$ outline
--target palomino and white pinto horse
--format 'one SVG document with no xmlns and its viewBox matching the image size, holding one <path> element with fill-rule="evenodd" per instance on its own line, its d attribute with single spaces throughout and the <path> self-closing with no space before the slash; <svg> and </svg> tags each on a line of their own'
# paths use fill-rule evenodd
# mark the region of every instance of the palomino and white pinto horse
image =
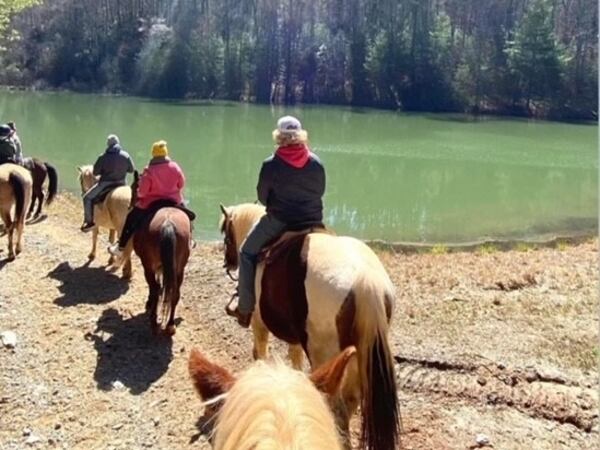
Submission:
<svg viewBox="0 0 600 450">
<path fill-rule="evenodd" d="M 88 257 L 92 261 L 96 255 L 99 228 L 102 227 L 109 229 L 109 240 L 111 244 L 115 241 L 121 231 L 127 215 L 132 197 L 130 186 L 117 186 L 105 196 L 103 200 L 94 206 L 94 221 L 96 226 L 92 231 L 92 249 Z M 78 168 L 79 173 L 78 178 L 80 183 L 82 194 L 88 191 L 99 179 L 93 173 L 93 165 L 85 165 Z M 132 271 L 131 260 L 128 255 L 123 261 L 123 278 L 130 279 Z M 114 258 L 111 256 L 109 260 L 109 264 L 113 264 Z"/>
<path fill-rule="evenodd" d="M 335 420 L 323 394 L 329 397 L 334 396 L 344 382 L 344 377 L 348 364 L 355 359 L 356 348 L 350 347 L 308 376 L 301 372 L 287 367 L 281 362 L 270 364 L 260 361 L 256 362 L 236 379 L 225 369 L 209 361 L 196 349 L 192 350 L 188 366 L 195 387 L 207 406 L 204 418 L 216 419 L 213 435 L 214 450 L 263 450 L 286 449 L 321 450 L 342 450 L 342 440 L 337 431 Z"/>
<path fill-rule="evenodd" d="M 393 362 L 387 336 L 395 299 L 394 287 L 382 264 L 372 250 L 360 240 L 323 233 L 311 233 L 289 238 L 284 250 L 272 251 L 279 256 L 268 257 L 257 265 L 256 292 L 257 304 L 252 320 L 255 358 L 266 359 L 269 332 L 290 344 L 289 355 L 295 368 L 301 368 L 304 350 L 313 368 L 318 367 L 351 344 L 357 348 L 357 359 L 349 364 L 346 383 L 340 394 L 342 406 L 335 411 L 338 424 L 348 441 L 349 419 L 360 404 L 362 413 L 361 447 L 373 450 L 393 450 L 399 440 L 399 409 Z M 240 246 L 251 228 L 265 212 L 264 207 L 253 203 L 228 207 L 220 206 L 223 214 L 221 229 L 225 237 L 225 267 L 229 270 L 237 269 Z"/>
<path fill-rule="evenodd" d="M 0 215 L 4 224 L 5 231 L 8 236 L 8 259 L 13 260 L 22 250 L 22 240 L 25 223 L 25 208 L 30 202 L 32 191 L 32 179 L 30 173 L 22 167 L 11 163 L 0 164 Z M 17 234 L 15 245 L 13 245 L 15 230 Z"/>
<path fill-rule="evenodd" d="M 184 278 L 184 271 L 190 255 L 191 231 L 191 224 L 188 215 L 177 207 L 164 206 L 159 209 L 147 220 L 138 229 L 128 243 L 123 253 L 123 257 L 130 261 L 132 249 L 138 255 L 142 263 L 145 278 L 149 288 L 149 295 L 146 304 L 146 310 L 150 315 L 150 324 L 156 334 L 162 326 L 168 335 L 175 335 L 175 310 L 180 298 L 180 288 Z M 137 188 L 139 184 L 139 173 L 134 171 L 134 181 L 131 187 L 133 194 L 131 200 L 131 206 L 135 205 L 137 196 Z M 159 308 L 162 314 L 159 319 Z"/>
</svg>

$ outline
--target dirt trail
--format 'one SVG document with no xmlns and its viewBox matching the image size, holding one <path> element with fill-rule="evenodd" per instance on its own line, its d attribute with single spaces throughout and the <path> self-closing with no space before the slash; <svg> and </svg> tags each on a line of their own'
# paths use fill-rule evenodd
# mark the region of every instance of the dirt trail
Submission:
<svg viewBox="0 0 600 450">
<path fill-rule="evenodd" d="M 186 275 L 178 316 L 181 320 L 174 340 L 151 337 L 143 310 L 147 290 L 137 259 L 131 284 L 105 269 L 106 253 L 99 250 L 99 260 L 87 264 L 91 238 L 78 232 L 79 204 L 64 194 L 50 210 L 48 219 L 26 227 L 25 252 L 14 262 L 6 263 L 5 236 L 0 240 L 0 331 L 15 331 L 18 340 L 15 349 L 0 347 L 0 449 L 43 448 L 94 449 L 210 449 L 197 426 L 201 411 L 187 374 L 186 365 L 190 347 L 197 346 L 227 367 L 238 371 L 251 362 L 250 334 L 224 315 L 223 308 L 234 285 L 221 270 L 222 258 L 218 244 L 204 243 L 194 250 Z M 399 291 L 391 340 L 396 357 L 404 428 L 403 447 L 410 449 L 474 449 L 477 434 L 485 435 L 496 449 L 593 449 L 599 439 L 596 359 L 598 355 L 598 254 L 596 240 L 575 246 L 527 251 L 403 255 L 386 252 L 380 255 Z M 284 356 L 283 348 L 275 343 L 273 353 Z"/>
</svg>

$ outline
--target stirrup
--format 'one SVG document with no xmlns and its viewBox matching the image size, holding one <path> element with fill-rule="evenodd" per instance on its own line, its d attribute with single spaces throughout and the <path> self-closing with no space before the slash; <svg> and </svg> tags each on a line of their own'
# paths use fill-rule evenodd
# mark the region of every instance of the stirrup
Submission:
<svg viewBox="0 0 600 450">
<path fill-rule="evenodd" d="M 232 317 L 233 317 L 237 318 L 236 309 L 238 308 L 231 308 L 231 304 L 232 304 L 235 298 L 239 297 L 239 293 L 237 287 L 235 291 L 232 295 L 225 307 L 226 314 Z"/>
</svg>

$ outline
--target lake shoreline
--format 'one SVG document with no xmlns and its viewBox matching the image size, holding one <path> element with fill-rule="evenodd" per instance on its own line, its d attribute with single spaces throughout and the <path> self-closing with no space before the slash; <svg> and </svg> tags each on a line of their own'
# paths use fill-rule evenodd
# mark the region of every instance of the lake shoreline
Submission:
<svg viewBox="0 0 600 450">
<path fill-rule="evenodd" d="M 507 119 L 513 118 L 518 119 L 553 122 L 578 125 L 598 125 L 598 115 L 591 113 L 587 116 L 576 115 L 556 116 L 549 115 L 545 112 L 538 114 L 527 114 L 523 111 L 499 108 L 495 109 L 486 109 L 475 112 L 467 110 L 407 110 L 399 108 L 389 108 L 373 106 L 359 106 L 341 103 L 295 103 L 291 104 L 279 103 L 262 103 L 246 100 L 232 100 L 224 98 L 206 98 L 194 97 L 172 98 L 153 97 L 121 92 L 85 90 L 74 90 L 66 88 L 37 88 L 33 86 L 22 86 L 0 85 L 0 90 L 10 92 L 53 93 L 58 93 L 89 95 L 95 95 L 104 97 L 125 98 L 136 98 L 151 101 L 158 101 L 166 103 L 183 103 L 187 104 L 204 103 L 210 104 L 227 103 L 246 105 L 266 106 L 287 108 L 304 107 L 329 107 L 348 108 L 354 111 L 385 111 L 404 114 L 419 114 L 448 115 L 457 114 L 469 116 L 473 121 L 496 117 Z"/>
<path fill-rule="evenodd" d="M 598 235 L 598 230 L 583 230 L 570 233 L 553 234 L 549 233 L 535 237 L 520 239 L 485 239 L 454 243 L 448 242 L 401 242 L 387 241 L 380 239 L 361 239 L 368 245 L 377 250 L 384 251 L 399 252 L 407 254 L 432 253 L 440 254 L 462 252 L 469 252 L 490 253 L 496 251 L 501 251 L 505 252 L 512 251 L 526 252 L 532 250 L 544 248 L 555 248 L 559 249 L 565 246 L 575 246 L 596 239 Z M 68 190 L 59 190 L 59 196 L 65 203 L 70 204 L 69 209 L 81 209 L 81 201 L 78 195 Z M 215 239 L 198 239 L 198 241 L 208 245 L 221 243 L 221 238 Z"/>
</svg>

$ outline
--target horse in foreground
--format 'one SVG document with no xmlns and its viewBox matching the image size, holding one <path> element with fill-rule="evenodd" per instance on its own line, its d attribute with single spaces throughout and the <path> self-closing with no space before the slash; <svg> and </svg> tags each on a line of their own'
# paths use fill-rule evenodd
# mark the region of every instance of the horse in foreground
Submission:
<svg viewBox="0 0 600 450">
<path fill-rule="evenodd" d="M 51 164 L 42 161 L 36 158 L 24 158 L 24 167 L 30 171 L 33 183 L 31 201 L 27 215 L 28 219 L 33 213 L 37 200 L 37 209 L 33 217 L 34 219 L 40 217 L 45 197 L 47 206 L 51 204 L 57 194 L 58 184 L 58 174 L 56 169 Z M 48 194 L 45 196 L 43 186 L 47 177 L 48 179 Z"/>
<path fill-rule="evenodd" d="M 263 260 L 258 262 L 255 282 L 257 303 L 252 320 L 254 343 L 253 353 L 255 358 L 266 359 L 269 332 L 290 344 L 289 355 L 294 367 L 301 369 L 304 349 L 314 369 L 349 345 L 357 347 L 357 358 L 348 367 L 348 382 L 340 394 L 345 407 L 335 412 L 338 424 L 348 439 L 350 417 L 360 404 L 362 413 L 361 446 L 373 450 L 395 450 L 399 439 L 399 410 L 393 362 L 387 336 L 395 298 L 394 287 L 382 264 L 372 250 L 360 240 L 323 233 L 310 232 L 279 240 Z M 253 203 L 227 207 L 221 205 L 222 217 L 221 230 L 224 234 L 225 267 L 229 270 L 237 270 L 239 251 L 242 243 L 253 225 L 265 212 L 264 207 Z"/>
<path fill-rule="evenodd" d="M 92 249 L 88 257 L 91 261 L 96 257 L 97 243 L 100 226 L 109 229 L 109 240 L 111 244 L 114 243 L 124 224 L 132 197 L 130 186 L 118 186 L 106 194 L 106 196 L 99 203 L 94 206 L 94 221 L 96 226 L 92 231 Z M 80 183 L 82 195 L 86 192 L 97 182 L 97 178 L 93 173 L 93 165 L 86 165 L 77 168 L 79 173 L 78 178 Z M 128 254 L 123 260 L 123 278 L 130 279 L 132 271 L 131 261 Z M 108 263 L 112 264 L 115 259 L 111 256 Z"/>
<path fill-rule="evenodd" d="M 8 259 L 13 260 L 22 250 L 22 240 L 25 223 L 25 209 L 31 198 L 32 186 L 32 179 L 30 173 L 22 167 L 11 163 L 0 164 L 0 215 L 4 224 L 5 230 L 8 236 Z M 15 246 L 13 245 L 15 230 L 17 234 Z"/>
<path fill-rule="evenodd" d="M 269 449 L 341 450 L 342 446 L 333 415 L 327 404 L 327 399 L 332 399 L 341 387 L 348 364 L 355 359 L 356 348 L 349 347 L 308 376 L 301 372 L 287 367 L 281 362 L 273 364 L 257 361 L 236 379 L 225 369 L 209 361 L 196 349 L 192 350 L 188 366 L 195 388 L 208 406 L 204 417 L 217 420 L 213 432 L 214 450 L 265 450 Z"/>
<path fill-rule="evenodd" d="M 162 207 L 136 231 L 122 254 L 129 259 L 133 249 L 142 262 L 145 278 L 149 288 L 149 294 L 145 309 L 150 315 L 150 323 L 155 334 L 162 326 L 168 335 L 175 335 L 175 312 L 180 296 L 180 288 L 184 278 L 184 271 L 190 255 L 191 225 L 188 215 L 180 209 L 175 207 Z M 137 170 L 134 174 L 134 181 L 131 187 L 132 192 L 131 205 L 135 205 L 139 178 Z M 159 309 L 159 299 L 161 304 Z"/>
</svg>

